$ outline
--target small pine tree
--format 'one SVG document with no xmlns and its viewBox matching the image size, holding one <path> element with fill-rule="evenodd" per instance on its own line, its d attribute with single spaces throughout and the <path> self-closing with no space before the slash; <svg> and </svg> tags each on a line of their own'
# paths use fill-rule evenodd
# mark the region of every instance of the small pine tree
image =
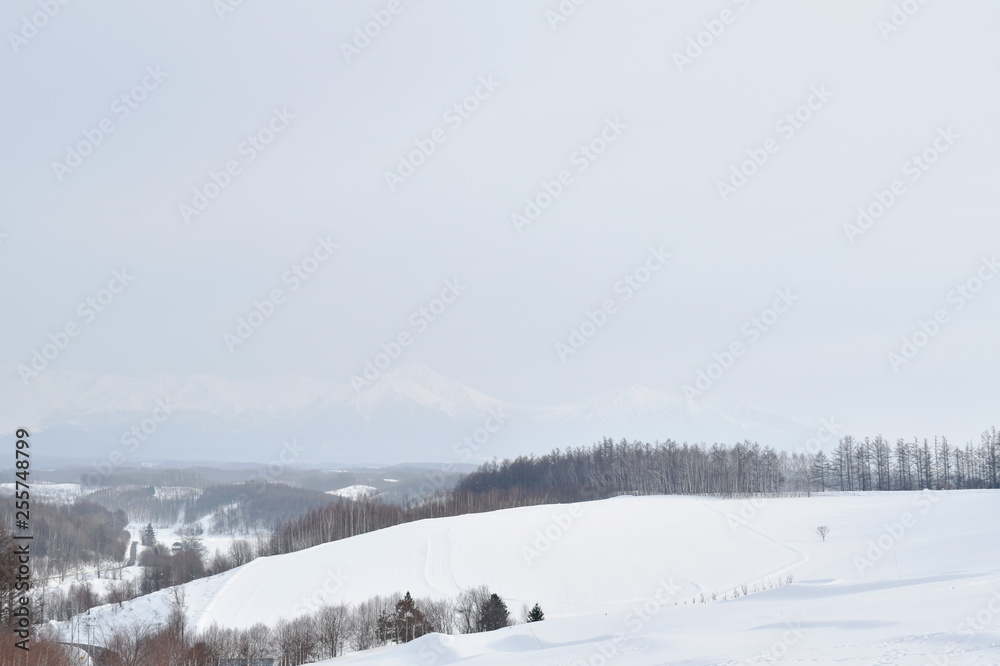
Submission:
<svg viewBox="0 0 1000 666">
<path fill-rule="evenodd" d="M 528 614 L 527 619 L 528 622 L 535 622 L 544 620 L 544 614 L 539 604 L 537 602 L 533 607 Z"/>
<path fill-rule="evenodd" d="M 156 533 L 150 522 L 144 529 L 141 539 L 142 546 L 151 547 L 156 544 Z"/>
</svg>

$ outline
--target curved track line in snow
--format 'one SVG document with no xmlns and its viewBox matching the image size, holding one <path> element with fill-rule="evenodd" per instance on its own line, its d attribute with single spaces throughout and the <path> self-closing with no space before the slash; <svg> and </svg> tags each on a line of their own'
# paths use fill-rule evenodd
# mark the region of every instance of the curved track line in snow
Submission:
<svg viewBox="0 0 1000 666">
<path fill-rule="evenodd" d="M 444 597 L 453 597 L 460 589 L 455 579 L 451 563 L 452 539 L 452 528 L 444 528 L 430 528 L 426 543 L 426 557 L 424 575 L 426 583 Z"/>
<path fill-rule="evenodd" d="M 774 576 L 780 577 L 806 563 L 810 558 L 806 552 L 792 545 L 785 543 L 753 526 L 749 522 L 736 518 L 719 508 L 708 504 L 708 508 L 724 516 L 727 521 L 735 521 L 742 527 L 748 529 L 764 539 L 773 543 L 798 556 L 798 560 L 793 563 L 768 572 L 749 581 L 746 581 L 728 589 L 726 593 L 741 588 L 744 584 L 751 585 L 760 582 L 765 582 L 770 578 Z"/>
</svg>

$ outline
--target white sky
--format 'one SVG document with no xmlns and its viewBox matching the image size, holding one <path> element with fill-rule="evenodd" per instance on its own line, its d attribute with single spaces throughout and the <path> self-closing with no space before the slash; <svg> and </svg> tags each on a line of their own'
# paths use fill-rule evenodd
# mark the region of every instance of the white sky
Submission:
<svg viewBox="0 0 1000 666">
<path fill-rule="evenodd" d="M 16 369 L 70 320 L 82 329 L 50 367 L 99 374 L 205 373 L 237 378 L 292 374 L 345 382 L 400 331 L 415 333 L 410 314 L 431 302 L 450 277 L 468 287 L 438 320 L 416 335 L 401 361 L 421 363 L 490 395 L 521 404 L 562 404 L 635 383 L 676 394 L 735 340 L 747 349 L 705 394 L 714 399 L 739 398 L 807 425 L 832 416 L 857 435 L 973 437 L 996 421 L 1000 280 L 994 280 L 960 310 L 951 291 L 1000 250 L 996 225 L 1000 44 L 995 37 L 1000 5 L 988 0 L 927 3 L 886 39 L 878 26 L 894 12 L 891 0 L 676 3 L 588 1 L 553 29 L 546 16 L 559 2 L 400 2 L 401 11 L 349 63 L 340 46 L 389 2 L 244 2 L 221 20 L 208 0 L 155 3 L 70 2 L 22 44 L 37 2 L 10 0 L 0 10 L 0 109 L 2 200 L 0 263 L 4 384 L 21 387 Z M 233 354 L 222 336 L 276 287 L 288 300 Z M 517 233 L 510 218 L 565 168 L 574 180 L 534 224 Z M 383 175 L 439 127 L 448 137 L 413 175 L 391 192 Z M 950 319 L 914 358 L 894 373 L 887 356 L 940 308 Z M 178 209 L 232 159 L 241 167 L 231 184 L 187 225 Z M 882 218 L 850 244 L 843 228 L 898 178 L 906 188 Z M 579 352 L 562 361 L 555 347 L 609 298 L 618 308 Z M 780 148 L 724 203 L 716 184 L 771 137 Z M 294 292 L 281 276 L 329 234 L 340 249 Z M 52 165 L 106 117 L 115 129 L 59 183 Z M 632 299 L 615 293 L 615 284 L 661 246 L 673 256 Z M 740 331 L 745 322 L 771 304 L 780 288 L 800 298 L 756 343 Z M 124 266 L 135 280 L 90 323 L 76 309 Z M 682 73 L 673 56 L 725 9 L 735 18 Z M 571 156 L 600 132 L 609 118 L 628 126 L 582 174 Z M 914 183 L 903 167 L 946 127 L 959 136 Z M 269 123 L 276 107 L 295 116 L 250 163 L 239 144 Z M 476 90 L 481 76 L 500 84 L 457 129 L 443 114 Z M 809 99 L 813 88 L 833 93 L 790 138 L 775 123 Z M 142 81 L 148 67 L 167 75 L 125 119 L 114 101 Z"/>
</svg>

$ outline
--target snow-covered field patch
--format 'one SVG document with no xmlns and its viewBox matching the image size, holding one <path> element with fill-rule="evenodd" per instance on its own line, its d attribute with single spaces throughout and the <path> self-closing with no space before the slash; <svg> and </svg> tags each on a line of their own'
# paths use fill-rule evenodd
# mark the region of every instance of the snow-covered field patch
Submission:
<svg viewBox="0 0 1000 666">
<path fill-rule="evenodd" d="M 342 497 L 355 500 L 378 493 L 378 489 L 369 485 L 357 484 L 327 492 L 326 494 Z"/>
<path fill-rule="evenodd" d="M 47 483 L 35 481 L 31 483 L 30 493 L 33 499 L 48 502 L 63 504 L 71 504 L 79 498 L 82 492 L 80 484 L 72 483 Z M 0 483 L 0 497 L 14 497 L 16 483 Z"/>
</svg>

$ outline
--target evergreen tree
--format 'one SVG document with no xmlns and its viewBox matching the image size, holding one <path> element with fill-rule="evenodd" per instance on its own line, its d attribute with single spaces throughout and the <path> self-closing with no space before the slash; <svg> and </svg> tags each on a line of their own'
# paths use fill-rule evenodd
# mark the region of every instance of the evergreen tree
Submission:
<svg viewBox="0 0 1000 666">
<path fill-rule="evenodd" d="M 144 530 L 141 539 L 142 546 L 153 547 L 156 543 L 156 533 L 151 523 L 148 523 Z"/>
<path fill-rule="evenodd" d="M 480 621 L 481 631 L 490 631 L 509 626 L 510 622 L 509 613 L 508 609 L 505 603 L 497 594 L 493 593 L 482 605 L 480 609 Z"/>
<path fill-rule="evenodd" d="M 831 475 L 830 470 L 830 463 L 827 457 L 823 451 L 819 451 L 814 457 L 811 471 L 813 484 L 822 492 L 826 490 Z"/>
<path fill-rule="evenodd" d="M 397 643 L 406 643 L 425 634 L 430 630 L 423 614 L 416 606 L 411 594 L 407 591 L 402 599 L 395 604 L 395 639 Z"/>
<path fill-rule="evenodd" d="M 527 619 L 528 622 L 535 622 L 544 620 L 544 614 L 539 604 L 537 602 L 533 607 L 528 614 Z"/>
</svg>

